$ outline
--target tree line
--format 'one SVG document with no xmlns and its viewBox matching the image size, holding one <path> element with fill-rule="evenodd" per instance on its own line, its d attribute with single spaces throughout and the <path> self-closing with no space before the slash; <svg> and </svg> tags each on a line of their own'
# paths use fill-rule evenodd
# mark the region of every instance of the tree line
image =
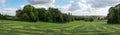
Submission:
<svg viewBox="0 0 120 35">
<path fill-rule="evenodd" d="M 18 20 L 25 21 L 34 22 L 39 21 L 52 22 L 59 22 L 60 23 L 73 21 L 73 19 L 71 15 L 72 14 L 65 14 L 60 12 L 62 11 L 58 10 L 60 9 L 54 8 L 51 7 L 46 10 L 45 8 L 36 8 L 30 5 L 28 5 L 24 6 L 25 7 L 21 10 L 17 10 L 16 13 L 16 17 L 20 19 Z"/>
<path fill-rule="evenodd" d="M 96 21 L 105 21 L 107 18 L 104 16 L 100 16 L 96 15 L 98 16 L 94 16 L 90 15 L 92 16 L 73 16 L 73 19 L 77 21 L 87 21 L 91 22 Z"/>
</svg>

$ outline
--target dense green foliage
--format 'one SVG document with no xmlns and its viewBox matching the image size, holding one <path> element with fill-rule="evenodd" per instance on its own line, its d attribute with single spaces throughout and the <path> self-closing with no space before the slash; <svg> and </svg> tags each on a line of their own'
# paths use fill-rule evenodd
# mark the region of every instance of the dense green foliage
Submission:
<svg viewBox="0 0 120 35">
<path fill-rule="evenodd" d="M 3 19 L 1 20 L 6 19 L 6 16 L 5 16 L 1 14 L 0 15 L 0 19 Z"/>
<path fill-rule="evenodd" d="M 120 22 L 120 4 L 118 5 L 114 6 L 116 7 L 112 7 L 109 9 L 109 13 L 107 17 L 108 17 L 108 22 L 107 20 L 108 24 L 119 24 Z"/>
<path fill-rule="evenodd" d="M 51 7 L 46 10 L 45 8 L 34 8 L 34 7 L 30 5 L 26 5 L 23 9 L 24 10 L 19 10 L 15 11 L 18 13 L 16 14 L 19 19 L 23 21 L 26 21 L 35 22 L 39 20 L 39 21 L 52 22 L 61 22 L 59 23 L 65 22 L 69 22 L 73 20 L 70 14 L 65 14 L 61 13 L 61 11 L 56 8 L 51 8 Z"/>
<path fill-rule="evenodd" d="M 37 21 L 38 17 L 37 16 L 37 11 L 33 6 L 29 5 L 28 5 L 26 6 L 25 6 L 23 10 L 19 10 L 15 11 L 17 12 L 17 16 L 21 19 L 19 20 L 31 21 L 31 22 L 34 21 L 32 22 Z"/>
</svg>

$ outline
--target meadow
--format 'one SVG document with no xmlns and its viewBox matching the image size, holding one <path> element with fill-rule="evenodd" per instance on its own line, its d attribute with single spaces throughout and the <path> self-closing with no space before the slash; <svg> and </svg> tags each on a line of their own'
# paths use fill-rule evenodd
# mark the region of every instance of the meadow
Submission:
<svg viewBox="0 0 120 35">
<path fill-rule="evenodd" d="M 42 22 L 30 22 L 16 21 L 2 20 L 0 20 L 0 35 L 120 35 L 120 25 L 118 24 L 106 24 L 108 23 L 101 21 L 103 22 L 89 22 L 79 21 L 75 21 L 67 23 L 61 24 L 63 23 L 56 23 Z"/>
</svg>

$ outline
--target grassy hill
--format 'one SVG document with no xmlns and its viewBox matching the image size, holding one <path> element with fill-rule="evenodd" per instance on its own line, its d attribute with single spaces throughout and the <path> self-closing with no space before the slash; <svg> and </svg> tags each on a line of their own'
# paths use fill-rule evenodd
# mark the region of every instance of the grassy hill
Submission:
<svg viewBox="0 0 120 35">
<path fill-rule="evenodd" d="M 119 33 L 120 33 L 119 29 L 120 31 L 120 25 L 114 25 L 116 24 L 112 25 L 107 25 L 107 23 L 105 22 L 88 22 L 80 21 L 82 22 L 76 21 L 64 24 L 54 23 L 40 22 L 29 22 L 15 21 L 4 20 L 0 20 L 0 35 L 120 35 Z"/>
</svg>

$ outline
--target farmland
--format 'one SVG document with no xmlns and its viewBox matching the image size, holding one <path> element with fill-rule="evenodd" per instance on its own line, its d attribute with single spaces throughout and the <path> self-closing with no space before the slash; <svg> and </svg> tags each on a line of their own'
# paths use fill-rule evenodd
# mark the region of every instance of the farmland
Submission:
<svg viewBox="0 0 120 35">
<path fill-rule="evenodd" d="M 61 24 L 63 23 L 55 23 L 41 22 L 30 22 L 16 21 L 2 20 L 0 20 L 0 35 L 120 35 L 119 33 L 120 33 L 119 29 L 120 31 L 120 25 L 118 24 L 108 24 L 105 22 L 91 22 L 77 21 L 67 23 Z"/>
</svg>

